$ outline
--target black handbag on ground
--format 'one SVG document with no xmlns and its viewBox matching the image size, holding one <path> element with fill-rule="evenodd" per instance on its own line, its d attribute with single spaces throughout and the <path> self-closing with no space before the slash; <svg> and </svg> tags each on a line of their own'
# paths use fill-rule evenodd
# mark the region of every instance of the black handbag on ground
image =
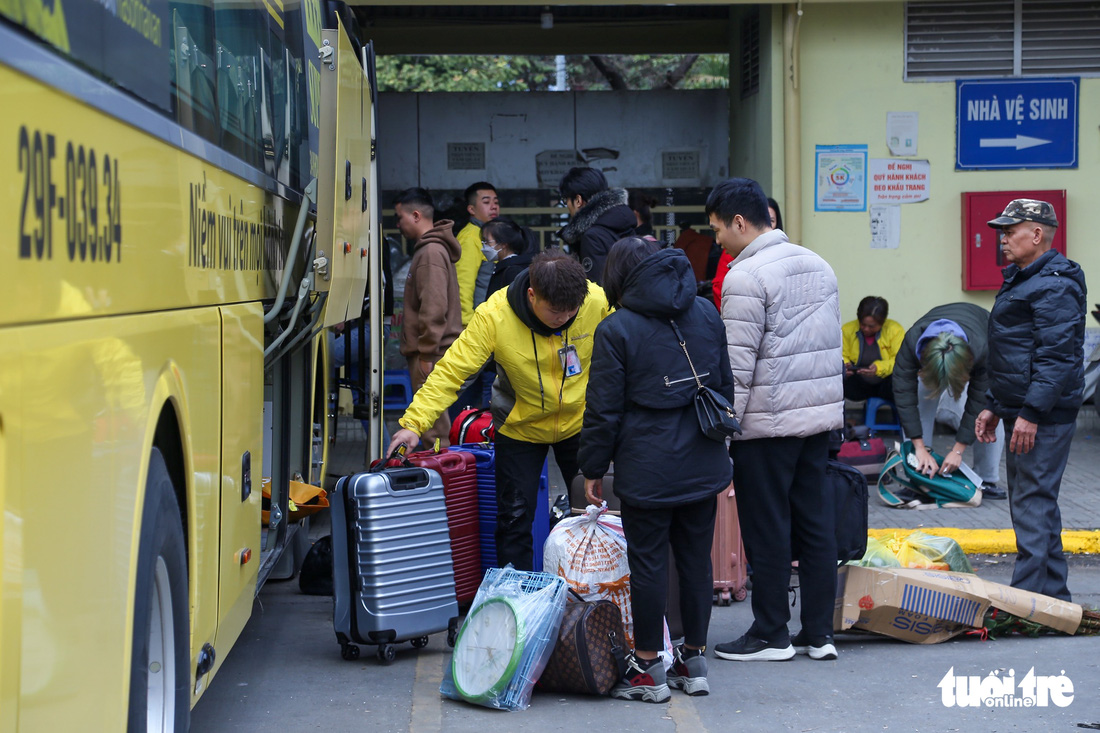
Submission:
<svg viewBox="0 0 1100 733">
<path fill-rule="evenodd" d="M 670 323 L 686 356 L 697 385 L 697 391 L 694 402 L 697 416 L 701 430 L 705 436 L 718 442 L 724 442 L 726 439 L 742 432 L 729 401 L 718 392 L 702 384 L 687 349 L 685 340 L 674 320 L 670 319 Z"/>
</svg>

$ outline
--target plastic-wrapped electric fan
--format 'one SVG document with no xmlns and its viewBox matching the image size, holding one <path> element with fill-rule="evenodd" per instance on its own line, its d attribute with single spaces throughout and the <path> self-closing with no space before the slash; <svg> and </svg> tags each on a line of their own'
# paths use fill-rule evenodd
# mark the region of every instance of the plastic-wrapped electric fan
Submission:
<svg viewBox="0 0 1100 733">
<path fill-rule="evenodd" d="M 522 710 L 528 708 L 534 685 L 545 667 L 557 638 L 565 606 L 567 587 L 563 579 L 546 573 L 522 571 L 509 567 L 487 571 L 464 623 L 458 633 L 451 662 L 446 667 L 440 691 L 444 696 L 488 707 L 509 710 Z"/>
</svg>

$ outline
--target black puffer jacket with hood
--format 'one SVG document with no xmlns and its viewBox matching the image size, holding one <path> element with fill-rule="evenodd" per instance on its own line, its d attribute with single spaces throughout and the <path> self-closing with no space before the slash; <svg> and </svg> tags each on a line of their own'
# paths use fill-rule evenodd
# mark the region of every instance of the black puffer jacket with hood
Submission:
<svg viewBox="0 0 1100 733">
<path fill-rule="evenodd" d="M 641 262 L 625 279 L 621 307 L 601 322 L 596 331 L 578 459 L 583 474 L 589 478 L 601 478 L 615 460 L 615 495 L 624 503 L 648 509 L 700 501 L 730 485 L 732 470 L 725 444 L 704 437 L 695 415 L 694 398 L 697 388 L 688 362 L 669 320 L 674 319 L 684 338 L 692 360 L 703 383 L 734 401 L 733 381 L 721 318 L 712 304 L 696 296 L 696 283 L 690 263 L 681 250 L 661 250 Z"/>
<path fill-rule="evenodd" d="M 1048 250 L 1024 269 L 1011 264 L 1003 270 L 1004 282 L 998 293 L 989 322 L 989 408 L 1002 419 L 1015 421 L 1016 415 L 1036 424 L 1063 424 L 1075 421 L 1082 399 L 1084 386 L 1083 369 L 1083 347 L 1086 309 L 1084 276 L 1080 266 L 1054 250 Z"/>
<path fill-rule="evenodd" d="M 579 257 L 589 279 L 601 285 L 605 260 L 612 245 L 618 240 L 635 234 L 636 216 L 627 204 L 628 197 L 627 190 L 620 188 L 612 188 L 594 194 L 584 207 L 578 210 L 570 222 L 558 234 Z"/>
</svg>

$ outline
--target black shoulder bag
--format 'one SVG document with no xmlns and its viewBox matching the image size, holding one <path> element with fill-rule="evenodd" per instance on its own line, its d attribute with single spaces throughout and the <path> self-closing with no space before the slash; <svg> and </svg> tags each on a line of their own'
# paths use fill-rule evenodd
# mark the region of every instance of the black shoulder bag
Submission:
<svg viewBox="0 0 1100 733">
<path fill-rule="evenodd" d="M 697 385 L 697 391 L 694 402 L 697 416 L 701 430 L 705 436 L 718 442 L 723 442 L 729 437 L 742 432 L 731 405 L 725 397 L 718 392 L 702 384 L 687 349 L 685 340 L 674 320 L 670 319 L 670 323 L 686 356 Z"/>
</svg>

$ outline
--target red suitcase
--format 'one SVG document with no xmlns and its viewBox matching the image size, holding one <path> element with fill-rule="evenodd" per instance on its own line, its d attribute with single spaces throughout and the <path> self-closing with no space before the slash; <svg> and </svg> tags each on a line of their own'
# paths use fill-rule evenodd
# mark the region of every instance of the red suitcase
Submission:
<svg viewBox="0 0 1100 733">
<path fill-rule="evenodd" d="M 719 493 L 712 549 L 712 560 L 714 591 L 714 601 L 720 605 L 728 605 L 733 601 L 743 601 L 747 596 L 747 567 L 741 535 L 734 491 L 732 487 Z"/>
<path fill-rule="evenodd" d="M 412 453 L 407 458 L 411 464 L 437 471 L 443 479 L 446 509 L 450 534 L 456 593 L 459 604 L 472 601 L 480 585 L 482 578 L 480 547 L 478 491 L 476 465 L 476 457 L 471 453 L 445 450 L 441 452 L 423 451 Z"/>
</svg>

